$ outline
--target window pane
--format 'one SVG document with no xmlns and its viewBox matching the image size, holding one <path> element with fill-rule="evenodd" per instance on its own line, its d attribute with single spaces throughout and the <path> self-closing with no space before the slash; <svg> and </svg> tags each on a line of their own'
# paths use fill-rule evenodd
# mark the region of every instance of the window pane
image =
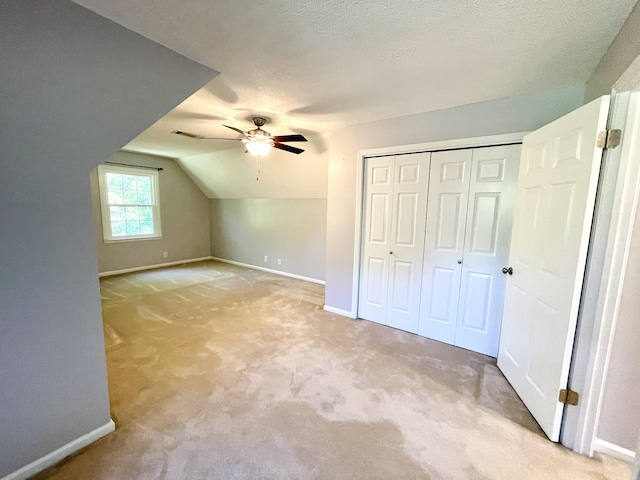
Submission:
<svg viewBox="0 0 640 480">
<path fill-rule="evenodd" d="M 124 192 L 124 203 L 129 205 L 133 204 L 134 205 L 138 203 L 137 191 L 133 190 L 128 190 Z"/>
<path fill-rule="evenodd" d="M 108 203 L 111 204 L 120 205 L 118 204 L 123 204 L 123 198 L 122 191 L 120 190 L 109 190 L 108 193 Z"/>
<path fill-rule="evenodd" d="M 140 230 L 142 234 L 152 234 L 154 233 L 153 226 L 153 222 L 149 221 L 141 221 L 140 224 Z"/>
<path fill-rule="evenodd" d="M 113 173 L 107 173 L 106 176 L 107 184 L 107 188 L 110 189 L 122 189 L 122 175 Z"/>
<path fill-rule="evenodd" d="M 145 176 L 139 176 L 137 179 L 137 189 L 141 191 L 143 191 L 150 192 L 151 188 L 151 185 L 150 178 Z"/>
<path fill-rule="evenodd" d="M 123 188 L 126 190 L 136 190 L 136 181 L 138 177 L 134 175 L 123 175 Z"/>
<path fill-rule="evenodd" d="M 126 234 L 129 235 L 137 235 L 141 234 L 140 227 L 140 223 L 138 222 L 126 222 Z"/>
<path fill-rule="evenodd" d="M 137 198 L 137 204 L 144 205 L 152 205 L 150 192 L 144 192 L 138 191 Z"/>
<path fill-rule="evenodd" d="M 153 219 L 152 208 L 150 207 L 139 207 L 138 209 L 140 221 L 152 221 Z"/>
<path fill-rule="evenodd" d="M 111 222 L 111 228 L 113 237 L 114 236 L 122 236 L 126 234 L 126 226 L 125 222 Z"/>
<path fill-rule="evenodd" d="M 125 218 L 127 222 L 133 221 L 137 222 L 139 219 L 139 208 L 137 207 L 124 207 L 125 209 Z"/>
<path fill-rule="evenodd" d="M 110 209 L 110 218 L 112 222 L 119 221 L 124 221 L 125 219 L 125 207 L 117 207 L 111 206 Z"/>
</svg>

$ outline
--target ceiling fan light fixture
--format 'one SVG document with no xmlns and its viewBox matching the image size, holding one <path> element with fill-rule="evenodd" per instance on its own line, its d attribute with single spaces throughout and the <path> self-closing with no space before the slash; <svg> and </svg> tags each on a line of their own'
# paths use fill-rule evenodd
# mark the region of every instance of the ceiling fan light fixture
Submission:
<svg viewBox="0 0 640 480">
<path fill-rule="evenodd" d="M 255 156 L 260 157 L 268 154 L 272 147 L 271 143 L 263 141 L 248 141 L 245 145 L 249 153 Z"/>
</svg>

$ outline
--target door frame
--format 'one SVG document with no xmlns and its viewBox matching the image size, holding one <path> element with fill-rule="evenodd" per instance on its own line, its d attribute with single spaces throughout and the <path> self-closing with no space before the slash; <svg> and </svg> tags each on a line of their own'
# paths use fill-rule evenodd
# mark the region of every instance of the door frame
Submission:
<svg viewBox="0 0 640 480">
<path fill-rule="evenodd" d="M 357 155 L 356 188 L 356 201 L 354 243 L 354 257 L 351 310 L 347 316 L 351 318 L 358 318 L 359 292 L 362 247 L 363 207 L 364 179 L 365 171 L 364 166 L 366 158 L 441 151 L 447 150 L 473 148 L 522 143 L 523 137 L 530 132 L 518 132 L 514 133 L 457 139 L 371 149 L 360 150 Z"/>
<path fill-rule="evenodd" d="M 565 411 L 561 436 L 562 444 L 581 454 L 592 456 L 595 450 L 632 461 L 634 452 L 603 442 L 598 442 L 597 432 L 621 296 L 635 214 L 640 198 L 640 151 L 637 147 L 640 142 L 640 93 L 633 95 L 629 92 L 640 92 L 640 59 L 639 55 L 613 86 L 611 107 L 608 128 L 623 128 L 623 139 L 619 149 L 605 150 L 600 189 L 612 215 L 609 223 L 597 225 L 597 214 L 593 237 L 594 244 L 593 259 L 598 264 L 591 273 L 591 263 L 584 282 L 586 297 L 593 296 L 597 301 L 585 302 L 579 318 L 580 329 L 576 338 L 571 370 L 570 387 L 581 394 L 581 405 L 579 409 L 570 408 Z M 636 462 L 640 459 L 640 445 L 636 454 Z M 617 169 L 612 169 L 609 165 L 615 165 Z"/>
</svg>

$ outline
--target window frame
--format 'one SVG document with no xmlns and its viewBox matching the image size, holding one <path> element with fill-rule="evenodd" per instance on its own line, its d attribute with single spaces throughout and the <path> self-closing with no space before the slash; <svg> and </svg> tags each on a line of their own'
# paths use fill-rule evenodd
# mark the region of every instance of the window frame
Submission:
<svg viewBox="0 0 640 480">
<path fill-rule="evenodd" d="M 159 176 L 157 170 L 150 170 L 126 166 L 112 165 L 105 165 L 103 164 L 98 166 L 98 182 L 102 223 L 103 239 L 104 243 L 113 243 L 130 241 L 149 240 L 162 238 L 160 207 L 159 184 Z M 150 180 L 152 201 L 151 205 L 131 204 L 110 204 L 108 200 L 108 190 L 106 180 L 107 173 L 112 173 L 147 177 Z M 151 207 L 154 232 L 150 234 L 128 235 L 113 235 L 112 228 L 110 206 L 133 206 L 138 207 L 142 206 Z"/>
</svg>

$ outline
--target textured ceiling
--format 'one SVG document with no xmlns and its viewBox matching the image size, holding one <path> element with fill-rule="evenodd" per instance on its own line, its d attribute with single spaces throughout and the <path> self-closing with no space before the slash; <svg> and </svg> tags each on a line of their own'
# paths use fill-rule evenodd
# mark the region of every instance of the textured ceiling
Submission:
<svg viewBox="0 0 640 480">
<path fill-rule="evenodd" d="M 266 129 L 273 134 L 326 132 L 346 124 L 355 124 L 510 96 L 535 92 L 564 85 L 583 83 L 589 78 L 637 0 L 442 0 L 420 1 L 398 0 L 299 0 L 295 1 L 213 0 L 75 0 L 82 5 L 188 57 L 221 72 L 217 78 L 130 144 L 129 148 L 178 157 L 229 147 L 229 143 L 195 141 L 169 134 L 174 128 L 211 136 L 235 136 L 222 122 L 248 129 L 248 118 L 256 112 L 272 120 Z"/>
</svg>

